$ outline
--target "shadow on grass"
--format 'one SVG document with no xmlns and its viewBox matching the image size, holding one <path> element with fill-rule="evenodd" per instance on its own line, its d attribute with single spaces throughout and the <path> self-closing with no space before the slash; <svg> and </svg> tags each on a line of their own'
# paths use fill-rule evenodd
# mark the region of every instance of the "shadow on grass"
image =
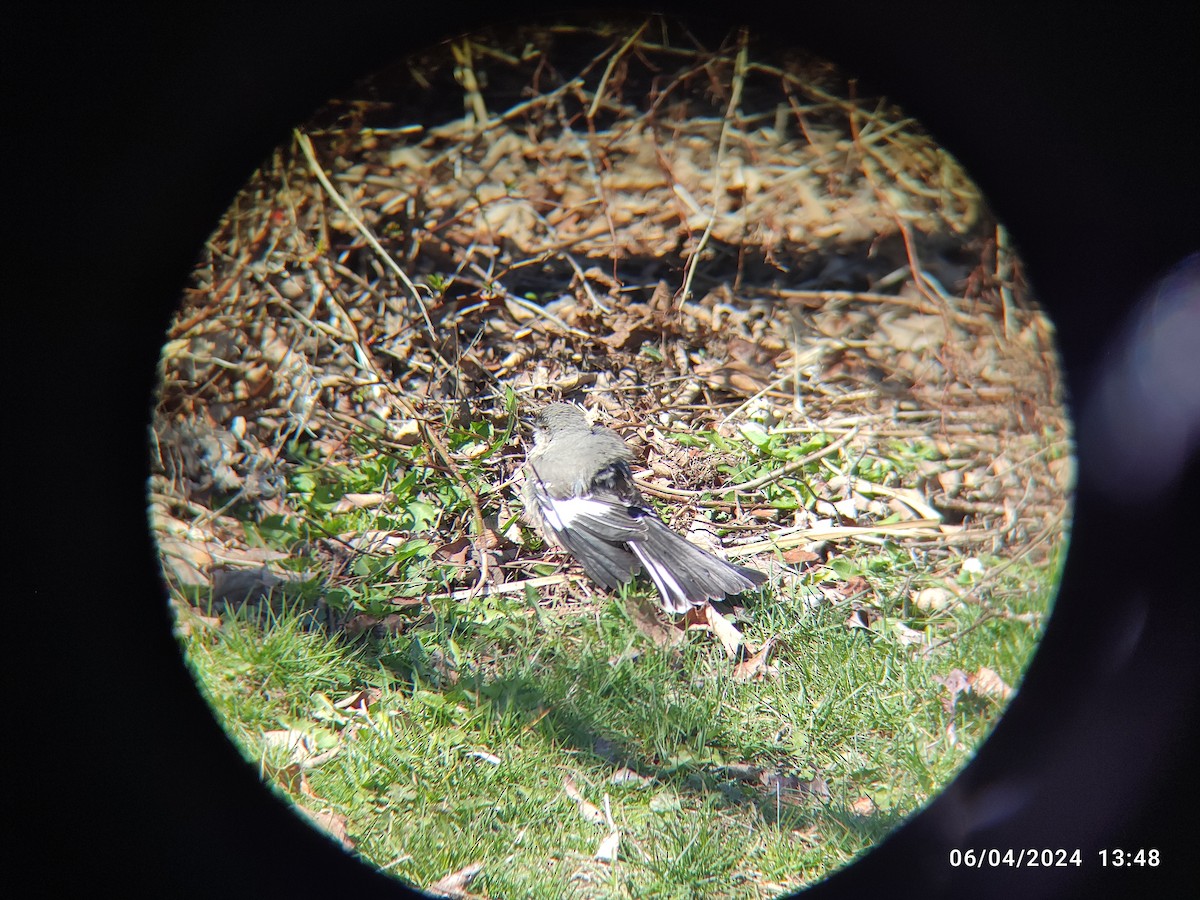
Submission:
<svg viewBox="0 0 1200 900">
<path fill-rule="evenodd" d="M 567 759 L 594 763 L 615 773 L 625 768 L 655 787 L 698 798 L 702 805 L 756 810 L 763 821 L 785 831 L 830 830 L 857 835 L 856 842 L 873 843 L 891 831 L 904 817 L 890 814 L 859 815 L 842 800 L 833 797 L 822 779 L 802 780 L 795 773 L 812 767 L 784 752 L 737 754 L 751 727 L 739 721 L 741 713 L 728 702 L 702 656 L 712 649 L 696 642 L 678 651 L 643 645 L 627 656 L 608 654 L 623 641 L 638 640 L 627 634 L 616 636 L 618 644 L 605 646 L 603 634 L 581 648 L 547 639 L 533 649 L 509 651 L 493 662 L 493 671 L 461 671 L 448 678 L 444 654 L 431 633 L 427 644 L 413 637 L 402 651 L 379 655 L 378 660 L 408 686 L 434 691 L 483 711 L 490 720 L 516 730 L 538 732 Z M 454 635 L 460 648 L 474 643 L 466 633 Z"/>
</svg>

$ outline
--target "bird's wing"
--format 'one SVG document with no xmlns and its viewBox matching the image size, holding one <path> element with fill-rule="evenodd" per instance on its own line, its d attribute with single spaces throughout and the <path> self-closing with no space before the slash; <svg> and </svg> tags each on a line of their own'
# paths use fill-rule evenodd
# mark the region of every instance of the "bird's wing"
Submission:
<svg viewBox="0 0 1200 900">
<path fill-rule="evenodd" d="M 545 524 L 557 533 L 575 530 L 587 532 L 602 540 L 622 542 L 644 538 L 647 527 L 643 519 L 649 513 L 644 509 L 641 496 L 634 484 L 627 464 L 619 462 L 601 469 L 587 484 L 576 484 L 564 491 L 560 488 L 555 492 L 542 477 L 538 465 L 530 465 L 527 477 L 527 490 Z"/>
<path fill-rule="evenodd" d="M 637 516 L 640 510 L 631 507 L 603 487 L 597 492 L 587 492 L 567 497 L 555 497 L 538 475 L 536 466 L 531 466 L 527 474 L 525 494 L 527 504 L 532 504 L 545 532 L 580 562 L 591 577 L 612 590 L 629 581 L 642 568 L 626 543 L 645 537 L 646 526 Z"/>
<path fill-rule="evenodd" d="M 576 494 L 555 497 L 532 464 L 527 470 L 524 502 L 535 512 L 546 535 L 574 556 L 595 581 L 614 590 L 644 568 L 658 588 L 666 611 L 680 614 L 709 600 L 749 590 L 767 579 L 763 573 L 723 561 L 671 531 L 644 502 L 627 465 L 622 462 L 602 469 L 587 486 L 575 485 Z"/>
</svg>

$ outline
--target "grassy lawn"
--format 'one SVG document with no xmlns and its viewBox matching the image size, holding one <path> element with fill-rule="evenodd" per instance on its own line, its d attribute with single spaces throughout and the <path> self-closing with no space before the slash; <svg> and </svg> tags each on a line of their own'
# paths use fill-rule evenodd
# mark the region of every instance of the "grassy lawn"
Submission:
<svg viewBox="0 0 1200 900">
<path fill-rule="evenodd" d="M 988 587 L 988 603 L 955 602 L 929 615 L 906 600 L 930 575 L 892 542 L 858 543 L 801 577 L 778 578 L 747 602 L 739 624 L 752 647 L 777 639 L 766 677 L 738 680 L 718 640 L 693 630 L 675 647 L 653 641 L 628 612 L 637 596 L 594 595 L 581 580 L 542 598 L 536 590 L 473 597 L 430 596 L 429 586 L 453 577 L 424 541 L 407 553 L 361 558 L 339 601 L 362 611 L 414 594 L 402 621 L 352 637 L 315 625 L 303 582 L 283 606 L 246 606 L 215 621 L 180 605 L 181 640 L 197 678 L 226 727 L 268 783 L 323 821 L 371 862 L 409 883 L 426 886 L 471 864 L 483 863 L 471 889 L 492 897 L 768 897 L 820 878 L 864 851 L 935 794 L 968 761 L 1003 709 L 1000 696 L 966 692 L 949 712 L 950 689 L 936 678 L 988 669 L 1015 686 L 1036 646 L 1057 568 L 1009 566 Z M 433 470 L 382 459 L 357 471 L 317 469 L 292 476 L 305 521 L 244 523 L 249 532 L 278 540 L 302 538 L 323 508 L 325 532 L 361 530 L 422 515 L 416 497 L 440 494 L 452 510 L 462 492 Z M 371 474 L 392 484 L 394 502 L 384 509 L 332 514 L 348 488 L 370 488 Z M 838 601 L 838 587 L 868 585 L 875 613 L 865 618 L 853 597 Z M 593 858 L 612 832 L 620 834 L 616 859 Z"/>
</svg>

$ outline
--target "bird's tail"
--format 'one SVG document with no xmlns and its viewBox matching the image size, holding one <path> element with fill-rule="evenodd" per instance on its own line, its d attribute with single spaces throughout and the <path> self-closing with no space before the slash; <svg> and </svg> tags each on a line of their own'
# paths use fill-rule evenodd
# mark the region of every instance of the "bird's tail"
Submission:
<svg viewBox="0 0 1200 900">
<path fill-rule="evenodd" d="M 767 576 L 760 571 L 730 563 L 711 554 L 672 531 L 658 519 L 649 516 L 644 520 L 648 530 L 644 538 L 629 542 L 629 546 L 658 588 L 664 609 L 670 613 L 681 614 L 706 602 L 752 589 L 766 581 Z"/>
</svg>

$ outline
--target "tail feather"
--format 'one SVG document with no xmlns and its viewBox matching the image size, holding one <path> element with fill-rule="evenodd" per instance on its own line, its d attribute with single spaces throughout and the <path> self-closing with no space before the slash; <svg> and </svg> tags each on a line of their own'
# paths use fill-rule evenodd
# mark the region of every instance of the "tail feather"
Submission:
<svg viewBox="0 0 1200 900">
<path fill-rule="evenodd" d="M 638 561 L 629 551 L 628 545 L 612 543 L 581 529 L 565 529 L 557 534 L 564 547 L 582 564 L 588 575 L 603 586 L 615 590 L 632 579 L 639 569 Z"/>
<path fill-rule="evenodd" d="M 664 523 L 655 519 L 646 519 L 647 533 L 643 540 L 630 542 L 629 546 L 642 564 L 659 590 L 666 611 L 678 614 L 709 601 L 750 590 L 766 581 L 765 573 L 722 560 L 671 531 Z"/>
</svg>

